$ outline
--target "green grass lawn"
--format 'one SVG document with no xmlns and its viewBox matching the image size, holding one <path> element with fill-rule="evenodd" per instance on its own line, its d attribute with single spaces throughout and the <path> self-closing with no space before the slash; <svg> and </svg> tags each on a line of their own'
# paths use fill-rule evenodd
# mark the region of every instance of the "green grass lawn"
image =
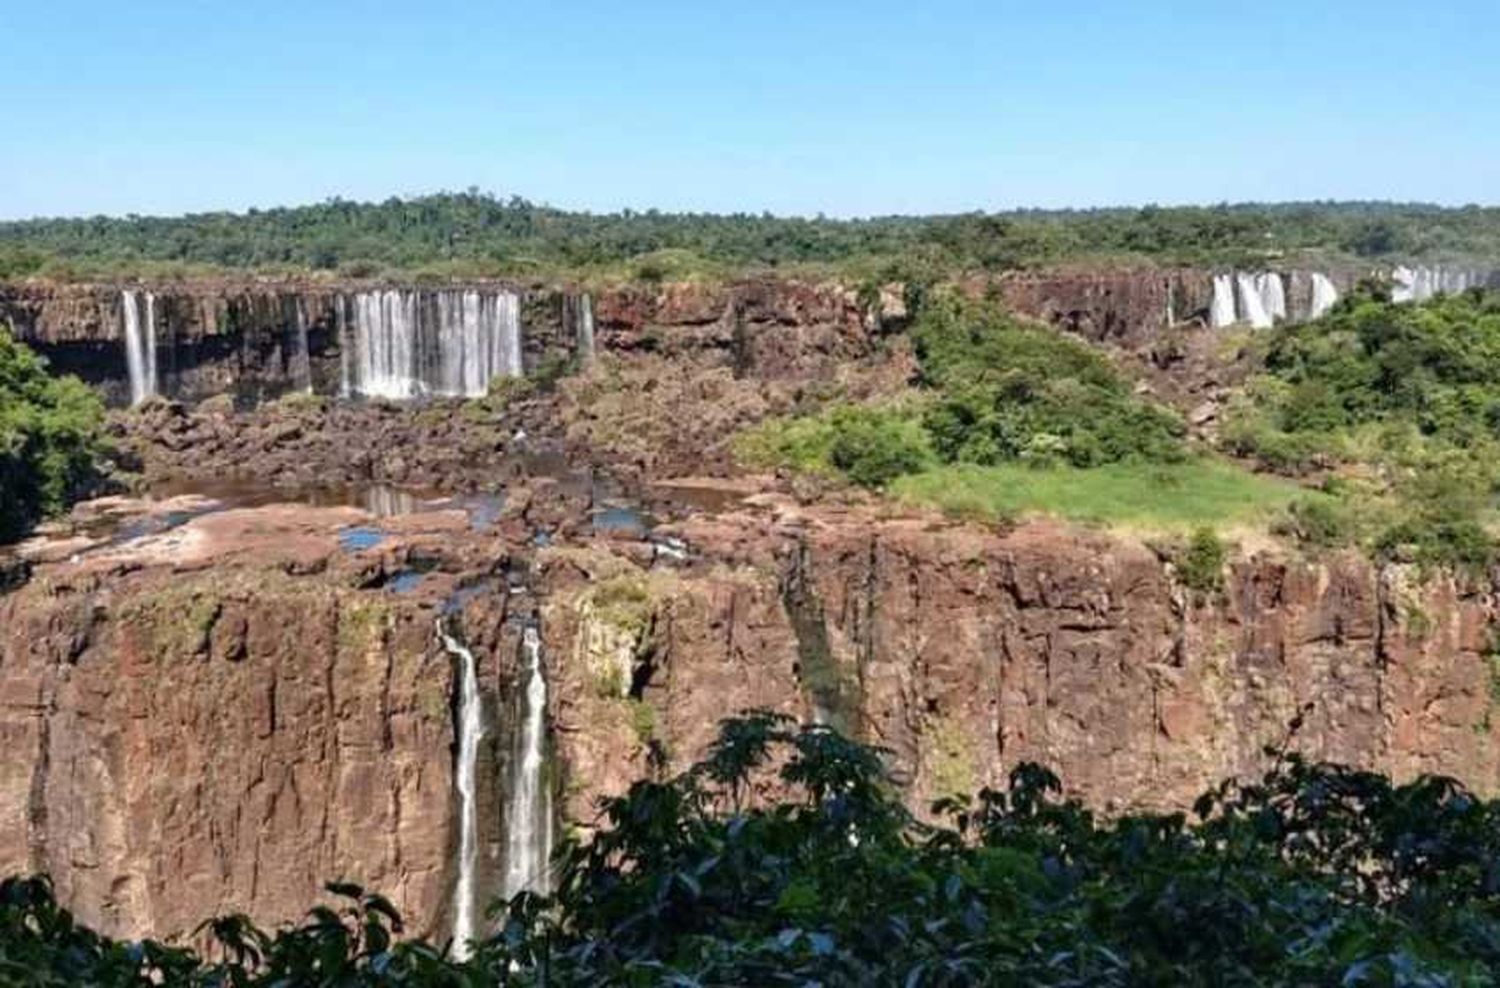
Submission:
<svg viewBox="0 0 1500 988">
<path fill-rule="evenodd" d="M 1184 531 L 1203 526 L 1226 528 L 1262 524 L 1297 497 L 1318 496 L 1288 481 L 1252 473 L 1224 461 L 1204 458 L 1171 465 L 1123 463 L 1088 469 L 1065 467 L 1039 468 L 1018 463 L 987 467 L 967 465 L 946 466 L 902 477 L 892 483 L 888 491 L 904 503 L 934 506 L 962 517 L 990 519 L 1042 514 L 1082 521 L 1160 531 Z"/>
</svg>

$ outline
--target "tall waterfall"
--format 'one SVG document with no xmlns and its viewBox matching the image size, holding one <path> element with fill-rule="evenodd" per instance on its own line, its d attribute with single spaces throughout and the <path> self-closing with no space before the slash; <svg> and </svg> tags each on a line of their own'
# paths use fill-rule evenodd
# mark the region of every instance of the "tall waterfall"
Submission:
<svg viewBox="0 0 1500 988">
<path fill-rule="evenodd" d="M 1213 292 L 1210 313 L 1210 320 L 1212 328 L 1222 328 L 1235 324 L 1236 315 L 1233 278 L 1229 275 L 1215 275 L 1213 279 Z"/>
<path fill-rule="evenodd" d="M 576 346 L 580 362 L 585 363 L 593 358 L 595 351 L 595 332 L 592 296 L 586 293 L 578 297 L 577 304 Z"/>
<path fill-rule="evenodd" d="M 510 292 L 451 291 L 425 292 L 390 290 L 358 293 L 354 298 L 350 392 L 373 397 L 403 399 L 425 394 L 473 397 L 484 396 L 492 379 L 501 375 L 518 376 L 523 372 L 518 297 Z"/>
<path fill-rule="evenodd" d="M 1316 319 L 1327 313 L 1337 302 L 1339 294 L 1332 282 L 1327 276 L 1321 273 L 1313 272 L 1311 276 L 1311 299 L 1308 319 Z"/>
<path fill-rule="evenodd" d="M 484 733 L 476 665 L 472 652 L 448 632 L 440 617 L 437 623 L 437 634 L 445 650 L 460 661 L 460 696 L 456 782 L 460 800 L 460 848 L 458 876 L 454 896 L 453 942 L 455 954 L 462 959 L 468 956 L 471 943 L 476 939 L 475 918 L 475 876 L 478 859 L 478 814 L 476 802 L 478 745 Z"/>
<path fill-rule="evenodd" d="M 1254 328 L 1269 328 L 1275 323 L 1268 311 L 1261 293 L 1258 276 L 1240 272 L 1236 277 L 1239 321 L 1247 323 Z"/>
<path fill-rule="evenodd" d="M 521 729 L 517 738 L 517 756 L 510 781 L 510 801 L 507 810 L 507 839 L 504 895 L 508 899 L 521 891 L 546 892 L 549 886 L 548 868 L 552 842 L 552 812 L 550 794 L 543 777 L 547 692 L 540 637 L 535 626 L 528 626 L 523 633 L 522 652 L 526 682 L 522 705 Z"/>
<path fill-rule="evenodd" d="M 1255 287 L 1265 312 L 1273 320 L 1285 320 L 1288 315 L 1288 310 L 1285 284 L 1281 274 L 1268 271 L 1255 275 Z"/>
<path fill-rule="evenodd" d="M 292 375 L 299 388 L 308 393 L 313 391 L 311 368 L 311 356 L 309 344 L 307 304 L 300 295 L 295 301 L 294 322 L 295 338 L 290 362 Z"/>
<path fill-rule="evenodd" d="M 131 289 L 121 293 L 121 305 L 124 327 L 124 338 L 132 404 L 139 404 L 147 397 L 157 393 L 155 296 L 150 292 L 144 292 L 144 321 L 142 315 L 139 294 Z"/>
</svg>

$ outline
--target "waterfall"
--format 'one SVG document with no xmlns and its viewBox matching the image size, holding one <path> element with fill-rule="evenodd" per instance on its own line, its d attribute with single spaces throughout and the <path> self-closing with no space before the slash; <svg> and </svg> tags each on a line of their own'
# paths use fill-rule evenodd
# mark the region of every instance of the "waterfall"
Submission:
<svg viewBox="0 0 1500 988">
<path fill-rule="evenodd" d="M 313 390 L 311 375 L 311 358 L 308 337 L 308 321 L 305 300 L 299 295 L 295 300 L 295 327 L 296 336 L 293 349 L 291 370 L 298 387 L 311 394 Z"/>
<path fill-rule="evenodd" d="M 1255 276 L 1241 272 L 1235 276 L 1237 291 L 1239 321 L 1248 323 L 1252 328 L 1268 328 L 1273 325 L 1273 320 L 1263 304 Z"/>
<path fill-rule="evenodd" d="M 155 296 L 145 291 L 144 323 L 141 317 L 139 294 L 134 291 L 123 291 L 121 297 L 127 367 L 131 391 L 132 404 L 139 404 L 146 398 L 157 393 L 156 341 L 155 336 Z"/>
<path fill-rule="evenodd" d="M 1401 264 L 1391 272 L 1392 288 L 1392 300 L 1396 302 L 1426 301 L 1440 294 L 1456 294 L 1471 288 L 1485 285 L 1489 280 L 1485 273 L 1472 269 L 1437 266 L 1433 267 L 1409 267 Z"/>
<path fill-rule="evenodd" d="M 1233 282 L 1231 275 L 1214 275 L 1212 301 L 1210 311 L 1210 323 L 1213 328 L 1222 328 L 1232 325 L 1236 320 Z"/>
<path fill-rule="evenodd" d="M 1315 272 L 1311 274 L 1311 300 L 1309 314 L 1309 319 L 1316 319 L 1327 313 L 1337 302 L 1339 294 L 1331 280 L 1323 274 Z"/>
<path fill-rule="evenodd" d="M 372 397 L 404 399 L 426 394 L 472 397 L 484 396 L 493 377 L 518 376 L 523 372 L 518 297 L 510 292 L 449 291 L 427 292 L 388 290 L 359 293 L 355 295 L 352 372 L 349 391 Z"/>
<path fill-rule="evenodd" d="M 336 335 L 340 354 L 340 397 L 346 399 L 352 397 L 352 385 L 354 350 L 354 342 L 348 326 L 345 299 L 341 296 L 335 296 L 334 303 Z"/>
<path fill-rule="evenodd" d="M 1276 272 L 1264 272 L 1256 275 L 1254 279 L 1256 290 L 1264 310 L 1271 320 L 1285 320 L 1288 313 L 1285 286 L 1281 275 Z"/>
<path fill-rule="evenodd" d="M 475 875 L 478 858 L 476 787 L 478 746 L 483 734 L 483 726 L 476 663 L 472 652 L 448 632 L 440 617 L 436 626 L 437 634 L 445 650 L 460 661 L 460 700 L 458 730 L 458 757 L 456 769 L 456 784 L 460 799 L 460 844 L 459 867 L 454 896 L 453 938 L 455 956 L 466 960 L 475 937 Z"/>
<path fill-rule="evenodd" d="M 592 360 L 595 352 L 595 333 L 593 308 L 591 295 L 586 293 L 579 296 L 577 303 L 576 344 L 580 363 L 586 363 Z"/>
<path fill-rule="evenodd" d="M 543 777 L 547 692 L 540 637 L 535 626 L 528 626 L 523 633 L 522 652 L 526 682 L 521 711 L 521 729 L 517 738 L 517 756 L 510 782 L 510 801 L 507 810 L 507 840 L 504 894 L 507 899 L 522 891 L 546 893 L 549 886 L 548 866 L 551 853 L 552 827 L 550 796 Z"/>
</svg>

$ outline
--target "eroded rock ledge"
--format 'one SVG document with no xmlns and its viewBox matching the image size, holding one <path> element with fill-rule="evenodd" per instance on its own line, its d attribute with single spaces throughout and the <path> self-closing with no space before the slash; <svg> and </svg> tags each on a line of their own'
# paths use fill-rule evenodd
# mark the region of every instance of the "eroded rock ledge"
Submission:
<svg viewBox="0 0 1500 988">
<path fill-rule="evenodd" d="M 1234 562 L 1223 599 L 1194 599 L 1174 583 L 1168 566 L 1144 546 L 1039 523 L 999 532 L 925 518 L 882 516 L 867 505 L 804 507 L 771 493 L 660 528 L 648 539 L 558 524 L 569 536 L 540 547 L 532 537 L 539 518 L 574 518 L 589 505 L 562 487 L 540 481 L 517 486 L 494 524 L 477 527 L 462 512 L 437 508 L 381 520 L 355 508 L 264 507 L 208 512 L 146 537 L 38 557 L 30 581 L 0 598 L 0 733 L 12 754 L 0 772 L 0 870 L 48 870 L 80 917 L 112 931 L 174 933 L 213 913 L 243 909 L 267 923 L 296 917 L 328 878 L 349 878 L 384 890 L 423 930 L 443 932 L 454 875 L 453 668 L 433 636 L 436 618 L 449 605 L 476 653 L 493 732 L 481 761 L 482 872 L 499 868 L 505 724 L 516 673 L 518 621 L 540 618 L 551 690 L 550 721 L 559 804 L 579 827 L 593 825 L 595 796 L 621 790 L 644 770 L 650 742 L 682 765 L 700 753 L 720 716 L 752 706 L 832 719 L 889 750 L 892 773 L 919 810 L 933 797 L 1000 783 L 1021 760 L 1043 761 L 1097 808 L 1180 807 L 1222 776 L 1258 771 L 1265 747 L 1288 741 L 1304 753 L 1395 773 L 1447 772 L 1488 793 L 1500 783 L 1491 647 L 1492 589 L 1340 556 L 1318 562 L 1259 555 Z M 348 545 L 350 527 L 379 533 L 372 545 Z"/>
</svg>

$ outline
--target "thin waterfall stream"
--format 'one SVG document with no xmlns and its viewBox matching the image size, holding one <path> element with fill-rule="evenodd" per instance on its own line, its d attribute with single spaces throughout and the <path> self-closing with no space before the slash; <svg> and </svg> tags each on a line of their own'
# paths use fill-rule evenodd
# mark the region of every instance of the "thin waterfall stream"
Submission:
<svg viewBox="0 0 1500 988">
<path fill-rule="evenodd" d="M 437 623 L 437 634 L 445 650 L 458 659 L 460 668 L 460 701 L 458 723 L 458 754 L 456 782 L 460 800 L 460 835 L 459 866 L 454 898 L 453 942 L 455 955 L 466 959 L 476 937 L 475 922 L 475 876 L 478 862 L 477 757 L 479 743 L 484 733 L 476 663 L 472 652 L 447 630 L 440 617 Z"/>
<path fill-rule="evenodd" d="M 540 637 L 536 627 L 529 624 L 524 631 L 522 643 L 523 673 L 526 677 L 516 761 L 511 782 L 511 797 L 507 815 L 507 840 L 504 894 L 507 899 L 522 891 L 548 892 L 552 833 L 552 818 L 550 795 L 543 777 L 546 724 L 547 690 Z"/>
</svg>

